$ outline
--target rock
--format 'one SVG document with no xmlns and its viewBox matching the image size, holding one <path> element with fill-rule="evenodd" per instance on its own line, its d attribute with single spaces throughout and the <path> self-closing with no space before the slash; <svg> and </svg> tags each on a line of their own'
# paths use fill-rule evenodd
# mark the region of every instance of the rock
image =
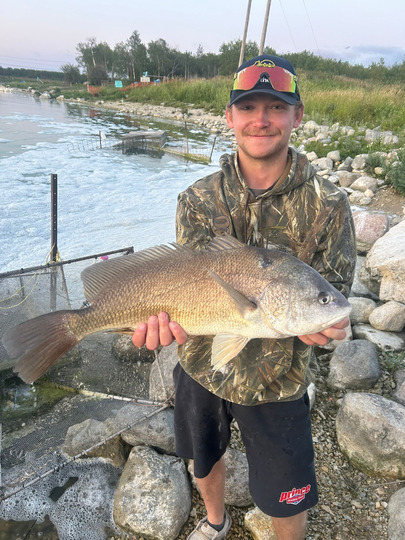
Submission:
<svg viewBox="0 0 405 540">
<path fill-rule="evenodd" d="M 380 299 L 384 301 L 393 300 L 400 302 L 405 303 L 405 219 L 393 227 L 382 237 L 376 241 L 367 255 L 366 260 L 359 274 L 361 279 L 369 289 L 379 295 Z"/>
<path fill-rule="evenodd" d="M 362 170 L 365 168 L 369 154 L 358 154 L 353 160 L 351 165 L 353 170 Z"/>
<path fill-rule="evenodd" d="M 389 221 L 387 215 L 385 214 L 361 210 L 353 210 L 353 217 L 355 228 L 358 253 L 365 253 L 369 251 L 376 241 L 384 235 L 388 231 L 389 225 Z"/>
<path fill-rule="evenodd" d="M 253 501 L 249 489 L 248 463 L 245 453 L 239 450 L 228 447 L 224 455 L 226 471 L 225 490 L 225 503 L 233 506 L 243 507 L 251 505 Z M 194 486 L 198 489 L 194 476 L 193 461 L 190 460 L 188 467 Z"/>
<path fill-rule="evenodd" d="M 396 381 L 396 388 L 394 393 L 392 397 L 393 400 L 402 405 L 405 406 L 405 380 L 400 381 L 402 382 Z"/>
<path fill-rule="evenodd" d="M 368 176 L 361 176 L 355 180 L 351 185 L 350 187 L 354 190 L 365 192 L 366 190 L 370 190 L 374 193 L 377 189 L 378 185 L 378 180 L 375 178 Z"/>
<path fill-rule="evenodd" d="M 377 348 L 382 351 L 386 350 L 401 351 L 405 348 L 405 333 L 396 333 L 380 331 L 367 324 L 359 324 L 354 326 L 353 327 L 353 336 L 357 339 L 365 339 L 376 345 Z"/>
<path fill-rule="evenodd" d="M 359 178 L 360 174 L 342 170 L 335 171 L 339 178 L 339 184 L 343 187 L 350 187 L 357 178 Z"/>
<path fill-rule="evenodd" d="M 63 460 L 53 452 L 47 459 L 48 471 L 55 467 L 53 474 L 42 477 L 32 485 L 25 488 L 23 494 L 19 493 L 6 498 L 0 505 L 0 517 L 5 520 L 44 522 L 47 514 L 57 530 L 57 538 L 64 539 L 104 539 L 107 530 L 118 535 L 123 533 L 114 523 L 112 516 L 114 492 L 118 483 L 121 469 L 116 468 L 109 462 L 100 458 L 73 461 L 57 469 Z M 18 538 L 10 532 L 5 536 L 10 539 Z M 38 537 L 43 533 L 37 533 Z"/>
<path fill-rule="evenodd" d="M 389 540 L 403 540 L 405 537 L 405 488 L 402 488 L 393 494 L 389 501 L 388 508 L 389 519 L 388 524 L 388 536 Z"/>
<path fill-rule="evenodd" d="M 362 267 L 365 261 L 365 257 L 358 256 L 356 263 L 354 280 L 352 285 L 351 292 L 352 295 L 360 297 L 361 296 L 370 298 L 375 299 L 379 299 L 375 294 L 371 292 L 361 280 L 359 276 Z"/>
<path fill-rule="evenodd" d="M 370 143 L 378 141 L 381 136 L 381 132 L 380 130 L 372 129 L 366 129 L 365 136 L 365 140 Z"/>
<path fill-rule="evenodd" d="M 162 455 L 147 447 L 133 447 L 123 472 L 114 498 L 114 520 L 124 530 L 130 534 L 136 534 L 160 540 L 173 540 L 177 538 L 182 527 L 188 518 L 191 506 L 191 492 L 184 463 L 181 459 L 171 456 Z"/>
<path fill-rule="evenodd" d="M 178 361 L 177 348 L 177 343 L 173 342 L 170 346 L 162 348 L 158 355 L 157 359 L 152 365 L 149 381 L 149 396 L 151 400 L 158 401 L 164 401 L 173 396 L 175 391 L 173 379 L 173 370 Z"/>
<path fill-rule="evenodd" d="M 311 162 L 317 159 L 318 159 L 318 158 L 317 154 L 313 151 L 312 152 L 308 152 L 306 155 L 307 159 Z"/>
<path fill-rule="evenodd" d="M 352 306 L 352 310 L 350 314 L 350 320 L 353 325 L 356 325 L 360 323 L 369 323 L 369 317 L 372 312 L 377 306 L 376 302 L 372 299 L 360 297 L 349 297 L 349 302 Z"/>
<path fill-rule="evenodd" d="M 78 455 L 107 438 L 117 430 L 108 422 L 102 422 L 92 419 L 88 419 L 83 422 L 72 426 L 68 429 L 62 449 L 67 455 L 73 457 Z M 85 454 L 85 458 L 94 457 L 102 457 L 110 460 L 117 467 L 123 467 L 125 463 L 126 459 L 125 451 L 119 436 L 117 436 L 98 446 L 91 451 Z"/>
<path fill-rule="evenodd" d="M 374 386 L 381 376 L 381 372 L 376 347 L 371 343 L 365 340 L 353 340 L 353 341 L 341 344 L 337 346 L 332 356 L 330 363 L 330 369 L 327 381 L 328 385 L 335 389 L 368 389 Z"/>
<path fill-rule="evenodd" d="M 391 300 L 373 310 L 370 316 L 369 323 L 375 328 L 379 330 L 393 332 L 401 332 L 405 326 L 405 305 L 401 303 Z"/>
<path fill-rule="evenodd" d="M 365 393 L 348 393 L 344 398 L 336 419 L 336 430 L 338 443 L 342 451 L 354 466 L 369 475 L 405 479 L 405 407 L 399 404 L 378 395 Z"/>
<path fill-rule="evenodd" d="M 174 410 L 171 408 L 167 408 L 148 418 L 135 424 L 132 428 L 122 433 L 121 436 L 123 440 L 132 446 L 136 446 L 141 444 L 155 447 L 168 454 L 175 454 L 174 423 Z"/>
<path fill-rule="evenodd" d="M 333 168 L 333 163 L 332 159 L 325 157 L 323 158 L 319 158 L 312 161 L 312 165 L 318 166 L 320 170 L 324 170 L 331 171 Z"/>
<path fill-rule="evenodd" d="M 353 158 L 352 159 L 349 155 L 338 167 L 338 171 L 350 171 L 352 170 L 352 166 Z"/>
<path fill-rule="evenodd" d="M 303 131 L 305 135 L 312 135 L 316 133 L 319 129 L 319 124 L 312 120 L 305 122 L 305 124 L 303 126 Z"/>
<path fill-rule="evenodd" d="M 340 151 L 338 150 L 334 150 L 329 152 L 328 151 L 327 158 L 331 159 L 334 163 L 339 162 L 341 158 Z"/>
<path fill-rule="evenodd" d="M 263 513 L 259 508 L 255 507 L 255 508 L 251 510 L 245 514 L 245 526 L 250 532 L 254 539 L 255 540 L 277 540 L 277 536 L 272 523 L 272 518 L 268 515 Z"/>
</svg>

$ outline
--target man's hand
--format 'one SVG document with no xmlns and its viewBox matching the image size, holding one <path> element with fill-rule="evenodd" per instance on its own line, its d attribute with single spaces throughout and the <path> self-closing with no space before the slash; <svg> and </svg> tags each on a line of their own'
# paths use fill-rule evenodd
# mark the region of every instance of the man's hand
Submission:
<svg viewBox="0 0 405 540">
<path fill-rule="evenodd" d="M 332 326 L 319 333 L 299 336 L 298 335 L 299 339 L 309 346 L 318 345 L 324 346 L 331 340 L 343 340 L 346 336 L 346 332 L 345 328 L 350 324 L 350 320 L 346 316 L 346 318 Z"/>
<path fill-rule="evenodd" d="M 160 346 L 169 346 L 175 339 L 180 345 L 185 343 L 188 337 L 187 333 L 184 330 L 178 323 L 171 321 L 167 313 L 162 312 L 157 316 L 152 316 L 149 318 L 147 323 L 141 323 L 136 329 L 132 337 L 133 344 L 138 347 L 142 347 L 144 344 L 150 350 L 154 350 Z"/>
</svg>

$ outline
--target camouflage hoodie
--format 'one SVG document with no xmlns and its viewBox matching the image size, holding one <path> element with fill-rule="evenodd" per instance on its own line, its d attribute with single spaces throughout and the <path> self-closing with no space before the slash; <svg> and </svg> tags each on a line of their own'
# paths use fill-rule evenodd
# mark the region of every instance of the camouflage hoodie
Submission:
<svg viewBox="0 0 405 540">
<path fill-rule="evenodd" d="M 272 188 L 256 198 L 245 183 L 239 171 L 236 154 L 222 156 L 220 162 L 221 170 L 199 180 L 179 195 L 176 222 L 177 242 L 199 250 L 215 236 L 227 233 L 247 244 L 267 247 L 270 243 L 287 247 L 297 257 L 313 267 L 347 297 L 353 280 L 356 252 L 353 222 L 348 201 L 344 193 L 330 182 L 317 175 L 305 156 L 290 147 L 289 152 L 289 162 L 284 173 Z M 246 405 L 282 400 L 290 401 L 301 397 L 314 377 L 316 366 L 313 350 L 297 338 L 277 339 L 254 339 L 230 362 L 226 372 L 212 370 L 210 362 L 212 337 L 191 337 L 179 350 L 180 363 L 189 375 L 213 393 L 227 400 Z"/>
</svg>

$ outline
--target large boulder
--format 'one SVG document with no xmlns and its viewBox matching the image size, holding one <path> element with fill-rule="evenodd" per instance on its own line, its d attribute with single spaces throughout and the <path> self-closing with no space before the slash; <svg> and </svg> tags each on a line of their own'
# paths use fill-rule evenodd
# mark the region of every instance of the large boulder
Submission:
<svg viewBox="0 0 405 540">
<path fill-rule="evenodd" d="M 371 290 L 377 294 L 382 301 L 394 300 L 405 303 L 405 219 L 398 224 L 390 229 L 384 236 L 377 240 L 367 255 L 366 260 L 360 272 L 360 278 L 367 286 Z"/>
<path fill-rule="evenodd" d="M 384 235 L 388 231 L 389 223 L 388 217 L 384 214 L 371 212 L 360 210 L 355 210 L 353 213 L 353 217 L 356 234 L 357 248 L 360 253 L 365 253 L 369 251 L 376 241 Z"/>
<path fill-rule="evenodd" d="M 124 530 L 130 534 L 135 534 L 158 540 L 173 540 L 177 538 L 182 527 L 188 518 L 191 506 L 191 490 L 183 460 L 172 456 L 163 455 L 148 447 L 140 446 L 133 448 L 124 469 L 115 495 L 114 506 L 114 520 Z"/>
<path fill-rule="evenodd" d="M 372 476 L 378 476 L 405 479 L 405 407 L 381 396 L 368 393 L 350 393 L 345 396 L 336 419 L 336 430 L 338 443 L 342 451 L 355 467 Z"/>
<path fill-rule="evenodd" d="M 335 389 L 368 389 L 374 386 L 380 377 L 381 373 L 376 347 L 371 343 L 365 340 L 354 340 L 349 342 L 343 343 L 337 346 L 331 358 L 329 375 L 327 381 L 330 386 Z"/>
<path fill-rule="evenodd" d="M 389 502 L 388 509 L 389 518 L 388 527 L 388 536 L 389 540 L 403 540 L 405 537 L 405 488 L 403 488 L 394 493 Z"/>
</svg>

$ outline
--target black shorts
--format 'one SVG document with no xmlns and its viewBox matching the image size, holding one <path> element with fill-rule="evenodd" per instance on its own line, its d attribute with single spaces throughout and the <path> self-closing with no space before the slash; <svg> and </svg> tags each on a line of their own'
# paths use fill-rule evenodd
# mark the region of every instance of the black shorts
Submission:
<svg viewBox="0 0 405 540">
<path fill-rule="evenodd" d="M 204 478 L 225 452 L 231 436 L 230 425 L 233 418 L 237 421 L 246 450 L 249 467 L 249 488 L 255 504 L 265 513 L 274 517 L 290 517 L 310 508 L 318 503 L 318 494 L 315 473 L 308 394 L 295 401 L 268 403 L 252 406 L 239 405 L 217 397 L 191 378 L 178 364 L 173 372 L 176 387 L 175 416 L 176 453 L 180 457 L 194 460 L 194 473 L 197 478 Z"/>
</svg>

